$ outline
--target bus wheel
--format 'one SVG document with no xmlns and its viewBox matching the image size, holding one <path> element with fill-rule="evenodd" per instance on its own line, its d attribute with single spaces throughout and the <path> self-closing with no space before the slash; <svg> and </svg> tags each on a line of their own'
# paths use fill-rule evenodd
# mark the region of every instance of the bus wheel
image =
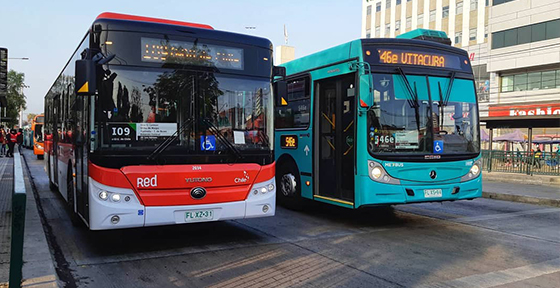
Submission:
<svg viewBox="0 0 560 288">
<path fill-rule="evenodd" d="M 294 165 L 285 166 L 287 165 L 282 165 L 277 169 L 276 174 L 277 199 L 279 204 L 289 209 L 298 211 L 303 209 L 304 204 L 301 195 L 301 182 L 299 178 L 299 174 L 295 172 L 298 170 L 292 166 Z"/>
<path fill-rule="evenodd" d="M 74 193 L 73 176 L 71 168 L 68 169 L 67 182 L 67 197 L 68 211 L 70 215 L 70 219 L 73 226 L 77 227 L 81 225 L 81 222 L 78 215 L 75 211 L 74 206 Z M 69 164 L 69 167 L 71 167 L 71 164 Z"/>
<path fill-rule="evenodd" d="M 43 160 L 44 159 L 44 155 L 39 155 L 38 153 L 37 158 L 39 160 Z"/>
</svg>

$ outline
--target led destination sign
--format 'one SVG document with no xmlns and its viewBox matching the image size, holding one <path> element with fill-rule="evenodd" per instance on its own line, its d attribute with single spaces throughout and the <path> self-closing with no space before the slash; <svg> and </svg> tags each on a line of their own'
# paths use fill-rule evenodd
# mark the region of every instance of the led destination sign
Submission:
<svg viewBox="0 0 560 288">
<path fill-rule="evenodd" d="M 244 70 L 243 49 L 239 48 L 206 44 L 202 43 L 194 44 L 193 42 L 179 41 L 142 37 L 141 40 L 141 60 L 145 62 L 161 62 L 185 64 L 200 66 L 214 66 L 218 68 Z"/>
<path fill-rule="evenodd" d="M 449 68 L 462 70 L 463 66 L 467 66 L 468 62 L 465 58 L 465 65 L 461 65 L 459 56 L 449 54 L 437 53 L 431 53 L 420 51 L 397 49 L 378 49 L 379 61 L 380 64 L 407 65 L 423 66 L 430 67 Z M 368 52 L 371 54 L 370 50 L 365 52 L 369 57 Z"/>
</svg>

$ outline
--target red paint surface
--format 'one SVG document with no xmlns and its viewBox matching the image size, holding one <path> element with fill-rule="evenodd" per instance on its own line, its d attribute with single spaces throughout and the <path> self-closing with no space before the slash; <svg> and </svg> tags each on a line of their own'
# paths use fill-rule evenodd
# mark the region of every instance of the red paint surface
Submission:
<svg viewBox="0 0 560 288">
<path fill-rule="evenodd" d="M 174 25 L 199 28 L 214 30 L 210 25 L 194 23 L 187 22 L 181 21 L 171 20 L 156 18 L 139 16 L 108 12 L 105 12 L 101 14 L 95 19 L 114 19 L 123 20 L 138 21 L 145 22 L 158 23 Z"/>
<path fill-rule="evenodd" d="M 143 205 L 150 206 L 165 206 L 188 205 L 206 204 L 242 201 L 246 199 L 253 183 L 264 182 L 274 177 L 275 165 L 261 166 L 257 164 L 222 164 L 200 165 L 164 165 L 158 166 L 152 165 L 127 166 L 120 169 L 113 169 L 105 168 L 89 163 L 89 174 L 95 181 L 108 186 L 133 189 Z M 196 187 L 202 187 L 206 189 L 207 193 L 203 199 L 193 199 L 190 195 L 190 190 Z M 213 181 L 200 181 L 200 179 L 209 179 Z"/>
<path fill-rule="evenodd" d="M 489 117 L 512 117 L 535 116 L 543 116 L 560 115 L 560 103 L 545 103 L 541 104 L 521 105 L 499 106 L 489 106 Z"/>
</svg>

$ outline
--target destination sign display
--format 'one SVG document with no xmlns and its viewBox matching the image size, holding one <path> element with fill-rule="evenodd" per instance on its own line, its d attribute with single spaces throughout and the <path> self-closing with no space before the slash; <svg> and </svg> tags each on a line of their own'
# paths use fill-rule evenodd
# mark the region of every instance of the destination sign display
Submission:
<svg viewBox="0 0 560 288">
<path fill-rule="evenodd" d="M 243 49 L 239 48 L 200 43 L 196 43 L 191 42 L 141 37 L 141 60 L 145 62 L 171 63 L 201 66 L 208 66 L 227 69 L 244 70 Z"/>
<path fill-rule="evenodd" d="M 409 66 L 432 68 L 460 70 L 471 73 L 472 69 L 467 55 L 455 54 L 445 50 L 417 47 L 413 46 L 409 47 L 402 45 L 384 45 L 374 46 L 366 45 L 364 48 L 364 60 L 373 65 Z"/>
<path fill-rule="evenodd" d="M 392 64 L 424 66 L 434 67 L 449 68 L 462 69 L 460 61 L 458 56 L 445 54 L 410 51 L 398 49 L 378 49 L 380 63 L 387 64 Z"/>
<path fill-rule="evenodd" d="M 298 139 L 297 135 L 282 135 L 281 138 L 281 146 L 282 148 L 291 149 L 296 149 L 298 146 Z"/>
</svg>

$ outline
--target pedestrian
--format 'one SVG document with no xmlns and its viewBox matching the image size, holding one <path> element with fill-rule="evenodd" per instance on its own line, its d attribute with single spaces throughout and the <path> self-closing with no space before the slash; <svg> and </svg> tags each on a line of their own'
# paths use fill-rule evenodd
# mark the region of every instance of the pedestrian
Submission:
<svg viewBox="0 0 560 288">
<path fill-rule="evenodd" d="M 3 126 L 0 126 L 0 156 L 3 157 L 5 156 L 6 152 L 6 146 L 5 148 L 6 142 L 6 137 L 5 133 L 4 128 Z"/>
<path fill-rule="evenodd" d="M 17 133 L 17 140 L 18 148 L 19 150 L 17 151 L 22 151 L 21 146 L 22 148 L 23 142 L 23 130 L 24 129 L 20 128 Z"/>
<path fill-rule="evenodd" d="M 541 152 L 540 148 L 537 148 L 537 150 L 535 154 L 534 155 L 534 163 L 537 169 L 540 169 L 541 167 L 540 159 L 542 155 L 542 150 Z"/>
<path fill-rule="evenodd" d="M 14 157 L 14 149 L 17 142 L 17 132 L 15 129 L 11 129 L 10 133 L 8 136 L 8 157 Z"/>
</svg>

